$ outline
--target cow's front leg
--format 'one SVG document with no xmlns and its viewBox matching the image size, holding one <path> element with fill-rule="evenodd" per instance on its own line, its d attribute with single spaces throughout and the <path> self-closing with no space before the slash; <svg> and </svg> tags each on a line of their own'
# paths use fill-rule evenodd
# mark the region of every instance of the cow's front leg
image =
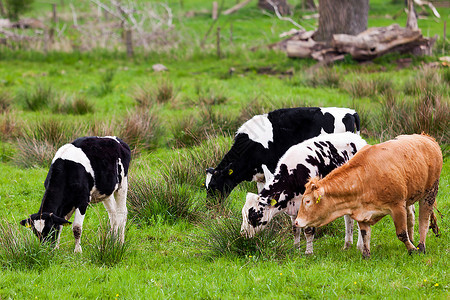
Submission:
<svg viewBox="0 0 450 300">
<path fill-rule="evenodd" d="M 74 252 L 77 253 L 82 253 L 81 242 L 82 228 L 85 215 L 85 209 L 80 210 L 80 208 L 76 208 L 75 213 L 74 220 L 72 226 L 73 233 L 75 240 L 75 247 Z"/>
<path fill-rule="evenodd" d="M 363 258 L 370 258 L 370 245 L 371 229 L 369 224 L 362 222 L 358 222 L 359 230 L 360 235 L 362 243 L 359 243 L 359 240 L 358 243 L 358 247 L 362 254 Z"/>
<path fill-rule="evenodd" d="M 398 239 L 404 243 L 407 248 L 409 253 L 416 251 L 416 249 L 412 243 L 411 244 L 410 238 L 407 231 L 407 208 L 405 207 L 401 207 L 394 210 L 393 210 L 391 215 L 393 219 L 396 230 L 396 232 Z"/>
<path fill-rule="evenodd" d="M 345 227 L 345 243 L 343 249 L 345 250 L 350 249 L 352 244 L 353 244 L 353 236 L 354 220 L 348 215 L 344 215 Z"/>
<path fill-rule="evenodd" d="M 308 254 L 313 254 L 313 241 L 315 232 L 315 228 L 313 227 L 306 227 L 304 230 L 304 232 L 306 240 L 306 249 L 305 254 L 310 255 Z"/>
<path fill-rule="evenodd" d="M 301 228 L 295 226 L 295 223 L 296 215 L 290 215 L 292 226 L 294 238 L 294 244 L 298 249 L 301 238 Z"/>
<path fill-rule="evenodd" d="M 415 215 L 415 208 L 414 204 L 406 207 L 407 221 L 407 229 L 409 238 L 412 244 L 413 243 L 414 245 L 414 233 Z"/>
</svg>

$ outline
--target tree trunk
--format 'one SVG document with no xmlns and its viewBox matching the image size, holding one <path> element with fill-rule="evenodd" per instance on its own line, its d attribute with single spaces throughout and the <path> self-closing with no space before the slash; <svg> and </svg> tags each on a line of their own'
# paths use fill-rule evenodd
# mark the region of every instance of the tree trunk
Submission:
<svg viewBox="0 0 450 300">
<path fill-rule="evenodd" d="M 279 13 L 284 16 L 290 14 L 291 12 L 290 8 L 287 2 L 287 0 L 258 0 L 258 7 L 269 11 L 275 12 L 274 7 L 276 7 Z"/>
<path fill-rule="evenodd" d="M 368 22 L 369 0 L 319 0 L 319 23 L 318 30 L 314 36 L 314 41 L 324 41 L 328 42 L 331 41 L 333 34 L 343 34 L 356 35 L 366 30 Z"/>
</svg>

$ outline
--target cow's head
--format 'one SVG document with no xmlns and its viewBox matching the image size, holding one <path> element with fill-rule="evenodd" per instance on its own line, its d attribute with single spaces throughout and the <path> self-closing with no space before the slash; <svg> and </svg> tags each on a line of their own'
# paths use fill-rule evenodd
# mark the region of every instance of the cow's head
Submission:
<svg viewBox="0 0 450 300">
<path fill-rule="evenodd" d="M 266 202 L 267 200 L 256 194 L 252 193 L 247 193 L 246 199 L 246 203 L 242 209 L 242 215 L 243 221 L 241 227 L 241 234 L 242 234 L 248 237 L 253 237 L 257 233 L 264 229 L 276 213 L 279 212 L 279 209 L 270 204 Z"/>
<path fill-rule="evenodd" d="M 318 227 L 328 224 L 330 215 L 329 210 L 333 208 L 329 207 L 327 208 L 326 202 L 326 197 L 324 194 L 324 188 L 320 184 L 319 179 L 320 178 L 316 177 L 311 179 L 305 186 L 305 191 L 302 198 L 295 223 L 296 227 Z"/>
<path fill-rule="evenodd" d="M 27 219 L 20 221 L 20 224 L 24 226 L 32 229 L 35 234 L 40 240 L 41 242 L 48 241 L 52 242 L 56 241 L 57 234 L 62 226 L 68 225 L 72 223 L 65 219 L 57 216 L 52 213 L 45 212 L 43 213 L 39 213 L 33 214 Z"/>
<path fill-rule="evenodd" d="M 206 175 L 205 188 L 206 186 L 208 196 L 213 197 L 211 196 L 219 195 L 223 197 L 227 197 L 232 190 L 237 184 L 238 180 L 236 179 L 237 175 L 233 169 L 231 164 L 222 170 L 217 170 L 209 167 L 206 171 Z"/>
</svg>

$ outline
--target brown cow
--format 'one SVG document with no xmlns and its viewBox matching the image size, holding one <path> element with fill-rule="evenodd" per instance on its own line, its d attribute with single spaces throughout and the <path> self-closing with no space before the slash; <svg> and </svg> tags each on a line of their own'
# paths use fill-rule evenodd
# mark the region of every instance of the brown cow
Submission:
<svg viewBox="0 0 450 300">
<path fill-rule="evenodd" d="M 431 216 L 430 224 L 434 232 L 438 231 L 433 212 L 433 208 L 438 190 L 439 179 L 443 163 L 442 153 L 438 144 L 431 136 L 413 134 L 415 135 L 402 135 L 392 140 L 372 146 L 368 145 L 358 151 L 354 157 L 322 179 L 313 178 L 305 185 L 306 189 L 302 199 L 296 221 L 296 227 L 317 227 L 325 225 L 339 217 L 349 215 L 358 222 L 363 244 L 358 246 L 364 257 L 370 257 L 370 227 L 386 215 L 391 215 L 393 219 L 397 236 L 405 245 L 410 253 L 416 250 L 411 241 L 413 237 L 408 235 L 407 224 L 408 208 L 419 200 L 419 228 L 420 240 L 417 249 L 425 254 L 425 241 L 428 230 L 428 222 Z"/>
</svg>

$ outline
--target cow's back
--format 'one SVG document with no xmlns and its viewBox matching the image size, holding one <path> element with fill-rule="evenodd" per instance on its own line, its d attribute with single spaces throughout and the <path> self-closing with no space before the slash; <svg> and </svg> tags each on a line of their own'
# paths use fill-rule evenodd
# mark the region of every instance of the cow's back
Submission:
<svg viewBox="0 0 450 300">
<path fill-rule="evenodd" d="M 361 194 L 365 195 L 366 200 L 370 198 L 380 201 L 390 202 L 397 197 L 398 200 L 407 199 L 413 203 L 426 193 L 427 190 L 431 189 L 439 178 L 443 162 L 442 154 L 439 146 L 435 140 L 428 136 L 415 134 L 400 136 L 393 140 L 371 146 L 367 146 L 362 149 L 346 164 L 330 173 L 326 179 L 331 181 L 335 184 L 343 184 L 342 178 L 347 178 L 347 184 L 355 184 L 356 180 Z"/>
</svg>

